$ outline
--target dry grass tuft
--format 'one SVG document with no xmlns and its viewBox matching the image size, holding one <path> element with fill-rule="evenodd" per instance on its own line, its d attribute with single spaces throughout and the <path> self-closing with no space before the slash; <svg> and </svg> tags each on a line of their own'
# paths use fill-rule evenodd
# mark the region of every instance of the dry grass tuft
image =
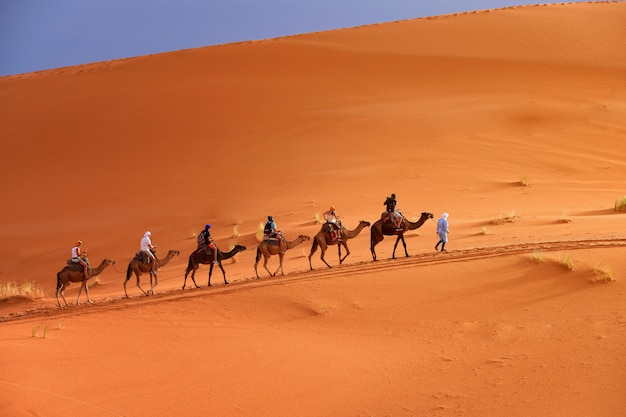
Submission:
<svg viewBox="0 0 626 417">
<path fill-rule="evenodd" d="M 615 281 L 612 272 L 610 268 L 604 267 L 597 263 L 593 270 L 593 277 L 592 282 L 597 283 L 601 282 L 606 283 Z"/>
<path fill-rule="evenodd" d="M 522 187 L 523 186 L 527 187 L 531 185 L 530 180 L 525 176 L 521 176 L 519 179 L 519 183 Z"/>
<path fill-rule="evenodd" d="M 542 253 L 539 251 L 534 251 L 530 256 L 530 258 L 533 262 L 538 263 L 542 263 L 544 262 L 544 258 L 543 253 Z"/>
<path fill-rule="evenodd" d="M 262 242 L 263 241 L 264 233 L 264 223 L 260 222 L 256 232 L 256 238 L 258 242 Z"/>
<path fill-rule="evenodd" d="M 514 222 L 517 217 L 514 210 L 509 211 L 511 212 L 505 213 L 499 213 L 498 218 L 494 219 L 493 222 L 494 224 L 499 225 L 506 223 L 510 223 Z"/>
<path fill-rule="evenodd" d="M 560 256 L 558 260 L 558 264 L 566 268 L 571 271 L 575 270 L 574 264 L 574 260 L 572 256 L 564 254 Z"/>
<path fill-rule="evenodd" d="M 4 300 L 15 297 L 23 297 L 29 299 L 37 299 L 45 297 L 43 290 L 35 283 L 29 282 L 19 285 L 15 283 L 11 282 L 2 282 L 0 285 L 0 300 Z"/>
</svg>

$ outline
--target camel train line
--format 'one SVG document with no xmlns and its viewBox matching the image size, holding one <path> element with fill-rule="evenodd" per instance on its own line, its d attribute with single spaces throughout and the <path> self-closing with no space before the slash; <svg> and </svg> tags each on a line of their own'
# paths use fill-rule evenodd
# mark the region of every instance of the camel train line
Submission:
<svg viewBox="0 0 626 417">
<path fill-rule="evenodd" d="M 433 213 L 423 212 L 415 223 L 403 216 L 399 223 L 394 224 L 389 213 L 385 212 L 374 224 L 363 220 L 351 231 L 340 223 L 331 225 L 324 222 L 320 231 L 312 238 L 312 245 L 308 257 L 310 270 L 313 270 L 312 259 L 315 252 L 320 248 L 320 259 L 329 269 L 331 266 L 324 257 L 329 246 L 337 245 L 339 265 L 350 255 L 348 241 L 358 236 L 364 228 L 370 227 L 370 248 L 373 260 L 377 260 L 375 248 L 386 236 L 396 236 L 391 259 L 395 259 L 395 254 L 398 244 L 402 242 L 406 258 L 409 256 L 404 236 L 407 231 L 419 228 L 429 219 L 433 219 Z M 164 266 L 181 253 L 177 250 L 169 250 L 165 258 L 159 260 L 155 250 L 151 250 L 155 257 L 155 264 L 151 265 L 150 260 L 140 251 L 129 261 L 123 286 L 126 299 L 128 297 L 127 284 L 133 274 L 136 278 L 136 285 L 145 296 L 155 295 L 155 288 L 158 284 L 158 269 Z M 254 266 L 256 278 L 260 278 L 257 266 L 262 256 L 264 259 L 263 267 L 270 276 L 276 276 L 279 270 L 284 277 L 283 264 L 285 251 L 293 248 L 311 239 L 308 235 L 301 235 L 291 241 L 286 241 L 281 247 L 280 237 L 265 238 L 258 244 Z M 69 260 L 64 268 L 57 273 L 56 297 L 59 307 L 64 307 L 61 298 L 67 307 L 64 291 L 72 282 L 81 283 L 77 298 L 76 305 L 80 304 L 80 296 L 84 289 L 89 304 L 93 303 L 89 294 L 88 280 L 101 273 L 107 266 L 116 264 L 114 260 L 104 259 L 96 269 L 89 268 L 89 276 L 85 277 L 82 265 Z M 199 288 L 194 276 L 202 263 L 210 266 L 207 286 L 211 286 L 211 278 L 215 264 L 222 272 L 224 284 L 229 284 L 222 262 L 245 250 L 245 246 L 237 244 L 231 251 L 223 252 L 217 248 L 217 262 L 214 262 L 214 256 L 210 248 L 203 250 L 197 249 L 190 254 L 184 277 L 182 288 L 184 291 L 189 273 L 195 287 Z M 279 265 L 273 273 L 267 266 L 270 256 L 279 255 Z M 150 276 L 150 287 L 147 291 L 142 288 L 139 278 L 146 273 Z M 80 257 L 87 261 L 86 252 Z M 346 252 L 342 257 L 342 247 Z"/>
</svg>

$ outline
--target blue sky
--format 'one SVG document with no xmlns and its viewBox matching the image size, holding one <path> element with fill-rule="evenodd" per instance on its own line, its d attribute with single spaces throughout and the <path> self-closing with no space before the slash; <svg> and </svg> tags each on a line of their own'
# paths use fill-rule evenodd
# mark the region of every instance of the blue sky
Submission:
<svg viewBox="0 0 626 417">
<path fill-rule="evenodd" d="M 538 3 L 557 3 L 557 1 L 542 1 L 532 2 L 501 0 L 86 0 L 0 0 L 0 76 L 184 49 L 250 40 L 256 40 L 384 22 L 460 12 Z"/>
</svg>

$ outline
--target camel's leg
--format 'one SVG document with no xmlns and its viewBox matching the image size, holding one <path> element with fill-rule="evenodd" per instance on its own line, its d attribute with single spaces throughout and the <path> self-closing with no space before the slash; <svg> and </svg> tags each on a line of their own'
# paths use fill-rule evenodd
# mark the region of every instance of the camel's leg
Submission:
<svg viewBox="0 0 626 417">
<path fill-rule="evenodd" d="M 331 267 L 331 266 L 326 260 L 325 262 L 326 245 L 320 245 L 320 258 L 330 269 Z"/>
<path fill-rule="evenodd" d="M 311 259 L 312 259 L 313 254 L 316 252 L 318 244 L 317 241 L 318 240 L 314 237 L 310 253 L 308 257 L 310 268 L 310 270 L 313 270 L 312 263 Z"/>
<path fill-rule="evenodd" d="M 76 302 L 76 306 L 80 304 L 80 296 L 84 288 L 88 301 L 89 304 L 93 304 L 93 302 L 90 298 L 86 280 L 83 280 L 81 286 L 79 289 Z"/>
<path fill-rule="evenodd" d="M 397 239 L 394 245 L 394 251 L 393 249 L 392 259 L 395 259 L 395 252 L 399 242 L 401 241 L 403 245 L 405 253 L 406 258 L 407 257 L 409 256 L 408 253 L 404 237 L 403 238 L 403 234 L 399 234 L 401 235 L 398 235 Z"/>
<path fill-rule="evenodd" d="M 185 272 L 184 282 L 182 288 L 184 290 L 186 286 L 186 283 L 189 272 L 191 272 L 192 269 L 191 268 L 187 268 Z M 193 278 L 193 273 L 192 275 L 192 280 Z"/>
<path fill-rule="evenodd" d="M 373 259 L 373 261 L 375 261 L 377 260 L 377 256 L 375 251 L 375 247 L 377 243 L 380 243 L 377 241 L 371 241 L 371 252 Z"/>
<path fill-rule="evenodd" d="M 256 277 L 258 279 L 260 278 L 258 272 L 257 267 L 259 262 L 262 255 L 261 249 L 257 248 L 256 257 L 255 261 L 254 266 Z"/>
<path fill-rule="evenodd" d="M 148 294 L 153 295 L 155 295 L 156 294 L 154 289 L 158 284 L 158 276 L 155 272 L 155 274 L 151 274 L 150 272 L 150 281 L 151 287 L 149 291 L 148 290 Z"/>
<path fill-rule="evenodd" d="M 136 283 L 137 287 L 141 290 L 143 294 L 147 296 L 149 294 L 144 291 L 140 284 L 140 274 L 136 272 L 135 271 L 136 277 Z"/>
<path fill-rule="evenodd" d="M 56 292 L 57 302 L 58 300 L 59 307 L 63 308 L 64 307 L 61 303 L 59 299 L 59 294 L 63 300 L 63 301 L 65 304 L 65 306 L 68 306 L 68 304 L 65 298 L 64 293 L 66 286 L 67 285 L 63 284 L 58 288 Z"/>
<path fill-rule="evenodd" d="M 223 262 L 219 261 L 218 265 L 221 270 L 223 274 L 224 283 L 226 284 L 230 284 L 229 283 L 226 279 L 226 276 L 225 271 L 222 265 L 222 263 Z M 209 276 L 209 280 L 210 282 L 210 278 Z"/>
<path fill-rule="evenodd" d="M 403 235 L 404 234 L 400 235 L 401 240 L 404 248 L 406 258 L 407 257 L 409 257 L 405 240 Z"/>
<path fill-rule="evenodd" d="M 345 259 L 350 255 L 350 252 L 348 247 L 345 241 L 343 241 L 339 246 L 339 252 L 340 264 L 342 264 Z M 342 259 L 341 254 L 341 246 L 344 246 L 346 251 L 346 254 Z"/>
<path fill-rule="evenodd" d="M 208 274 L 208 285 L 210 288 L 211 284 L 211 279 L 213 268 L 215 264 L 211 262 L 210 267 Z"/>
<path fill-rule="evenodd" d="M 84 282 L 86 296 L 89 304 L 93 304 L 93 302 L 90 297 L 89 290 L 88 282 L 86 279 Z"/>
<path fill-rule="evenodd" d="M 267 267 L 267 264 L 270 257 L 269 252 L 266 256 L 264 253 L 264 265 L 263 265 L 266 270 L 270 276 L 275 276 L 276 274 L 274 273 L 273 275 L 271 272 Z"/>
<path fill-rule="evenodd" d="M 191 278 L 196 288 L 199 288 L 195 280 L 195 274 L 198 269 L 199 269 L 199 265 L 195 265 L 195 267 L 193 267 Z"/>
<path fill-rule="evenodd" d="M 395 259 L 395 252 L 399 242 L 400 242 L 402 235 L 398 235 L 397 238 L 396 242 L 395 242 L 392 254 L 392 259 Z"/>
<path fill-rule="evenodd" d="M 283 253 L 279 253 L 279 266 L 278 268 L 274 274 L 275 277 L 280 269 L 282 275 L 284 276 L 285 275 L 283 269 L 283 259 L 284 255 Z"/>
</svg>

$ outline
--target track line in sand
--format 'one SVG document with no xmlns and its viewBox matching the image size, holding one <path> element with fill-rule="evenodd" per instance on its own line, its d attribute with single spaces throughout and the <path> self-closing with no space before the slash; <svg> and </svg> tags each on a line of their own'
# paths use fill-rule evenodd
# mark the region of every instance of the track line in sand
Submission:
<svg viewBox="0 0 626 417">
<path fill-rule="evenodd" d="M 135 296 L 127 299 L 122 296 L 118 297 L 98 300 L 94 305 L 84 305 L 61 309 L 56 306 L 28 310 L 0 317 L 0 322 L 48 318 L 57 318 L 120 309 L 125 309 L 137 306 L 162 302 L 169 302 L 190 298 L 245 291 L 256 288 L 283 285 L 300 282 L 323 279 L 330 279 L 337 276 L 355 275 L 410 268 L 425 265 L 485 259 L 493 257 L 509 256 L 539 251 L 548 252 L 571 250 L 626 247 L 626 238 L 612 238 L 610 239 L 592 239 L 518 243 L 503 245 L 457 249 L 445 253 L 435 252 L 422 253 L 406 257 L 402 256 L 395 259 L 383 259 L 340 265 L 332 268 L 320 267 L 311 271 L 294 272 L 284 276 L 233 280 L 229 285 L 219 284 L 214 286 L 188 290 L 176 289 L 168 290 L 149 297 Z"/>
<path fill-rule="evenodd" d="M 41 394 L 46 394 L 55 397 L 74 402 L 82 405 L 88 408 L 94 409 L 110 415 L 121 417 L 125 417 L 124 415 L 102 407 L 71 397 L 61 394 L 38 388 L 0 380 L 0 384 L 3 384 L 14 387 L 29 391 L 37 392 Z"/>
</svg>

